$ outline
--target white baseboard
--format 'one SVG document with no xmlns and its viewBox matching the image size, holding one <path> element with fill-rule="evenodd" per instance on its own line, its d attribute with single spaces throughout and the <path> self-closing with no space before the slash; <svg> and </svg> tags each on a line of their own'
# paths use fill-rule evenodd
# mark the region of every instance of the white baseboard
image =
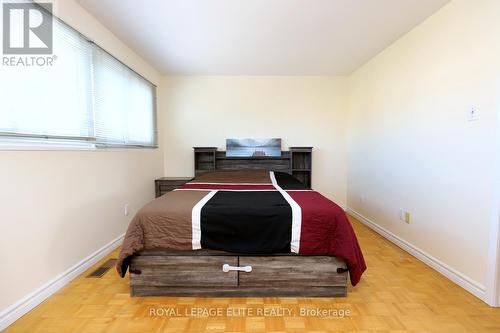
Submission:
<svg viewBox="0 0 500 333">
<path fill-rule="evenodd" d="M 482 285 L 462 274 L 441 261 L 415 246 L 411 244 L 369 219 L 350 208 L 347 208 L 347 212 L 365 225 L 379 234 L 399 247 L 437 271 L 452 281 L 480 299 L 486 302 L 486 297 L 485 286 Z"/>
<path fill-rule="evenodd" d="M 9 307 L 0 313 L 0 332 L 6 328 L 11 324 L 49 297 L 67 284 L 75 278 L 107 255 L 115 249 L 122 243 L 125 234 L 123 234 L 76 264 L 61 274 L 57 276 Z"/>
</svg>

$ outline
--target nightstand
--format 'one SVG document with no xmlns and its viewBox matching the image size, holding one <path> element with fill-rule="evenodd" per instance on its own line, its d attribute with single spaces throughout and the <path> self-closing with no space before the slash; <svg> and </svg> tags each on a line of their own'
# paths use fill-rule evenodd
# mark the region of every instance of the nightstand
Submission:
<svg viewBox="0 0 500 333">
<path fill-rule="evenodd" d="M 163 178 L 156 179 L 155 182 L 155 189 L 156 197 L 158 197 L 181 186 L 190 181 L 194 178 L 191 177 L 161 177 Z"/>
</svg>

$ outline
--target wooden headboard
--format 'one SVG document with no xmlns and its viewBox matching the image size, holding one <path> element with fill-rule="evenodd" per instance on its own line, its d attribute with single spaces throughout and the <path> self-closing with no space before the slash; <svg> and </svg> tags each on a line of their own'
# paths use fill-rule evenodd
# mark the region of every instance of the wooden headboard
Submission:
<svg viewBox="0 0 500 333">
<path fill-rule="evenodd" d="M 218 151 L 216 147 L 194 147 L 194 172 L 196 176 L 206 172 L 218 170 L 243 170 L 262 169 L 266 170 L 286 172 L 291 174 L 308 186 L 311 187 L 312 147 L 290 147 L 288 151 L 282 151 L 279 157 L 256 156 L 248 157 L 227 157 L 225 151 Z"/>
</svg>

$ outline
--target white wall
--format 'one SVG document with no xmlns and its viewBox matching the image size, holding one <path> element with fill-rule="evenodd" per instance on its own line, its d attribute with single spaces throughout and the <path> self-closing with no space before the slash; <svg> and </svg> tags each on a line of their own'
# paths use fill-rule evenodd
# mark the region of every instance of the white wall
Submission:
<svg viewBox="0 0 500 333">
<path fill-rule="evenodd" d="M 165 77 L 160 95 L 165 103 L 161 106 L 164 117 L 165 174 L 169 176 L 192 176 L 194 172 L 193 167 L 193 146 L 215 146 L 225 150 L 225 139 L 233 137 L 281 137 L 283 150 L 293 146 L 314 146 L 312 186 L 340 205 L 346 205 L 346 142 L 347 100 L 346 79 L 338 77 L 282 77 L 210 76 L 206 77 L 186 76 L 186 77 Z"/>
<path fill-rule="evenodd" d="M 80 151 L 0 151 L 0 314 L 8 307 L 74 265 L 123 233 L 135 211 L 154 196 L 153 179 L 163 174 L 163 159 L 161 149 L 142 150 Z M 72 0 L 57 1 L 55 14 L 96 42 L 154 83 L 159 83 L 160 75 Z M 124 203 L 130 203 L 130 216 L 124 216 Z"/>
<path fill-rule="evenodd" d="M 355 72 L 350 79 L 350 101 L 348 179 L 348 206 L 404 240 L 421 249 L 471 280 L 473 284 L 484 289 L 487 267 L 488 233 L 492 215 L 496 149 L 495 140 L 500 84 L 500 0 L 457 0 L 452 2 Z M 399 208 L 405 208 L 411 212 L 411 224 L 405 224 L 398 219 Z M 477 106 L 479 118 L 474 122 L 467 121 L 466 111 L 472 106 Z"/>
</svg>

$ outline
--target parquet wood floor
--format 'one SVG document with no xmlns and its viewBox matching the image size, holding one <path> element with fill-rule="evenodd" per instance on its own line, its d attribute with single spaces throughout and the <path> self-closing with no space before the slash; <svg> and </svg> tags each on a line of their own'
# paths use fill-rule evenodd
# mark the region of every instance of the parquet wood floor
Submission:
<svg viewBox="0 0 500 333">
<path fill-rule="evenodd" d="M 88 273 L 106 260 L 118 256 L 116 251 L 62 289 L 9 327 L 5 332 L 53 333 L 81 332 L 85 333 L 106 332 L 305 332 L 313 333 L 340 332 L 453 332 L 500 332 L 500 309 L 491 308 L 481 301 L 394 245 L 351 218 L 367 262 L 368 269 L 358 287 L 349 287 L 348 298 L 171 298 L 165 297 L 129 298 L 128 278 L 120 279 L 113 268 L 100 279 L 84 278 Z M 319 316 L 317 310 L 331 311 L 325 316 Z M 210 315 L 201 311 L 222 311 Z M 301 312 L 309 311 L 308 315 L 301 316 Z"/>
</svg>

